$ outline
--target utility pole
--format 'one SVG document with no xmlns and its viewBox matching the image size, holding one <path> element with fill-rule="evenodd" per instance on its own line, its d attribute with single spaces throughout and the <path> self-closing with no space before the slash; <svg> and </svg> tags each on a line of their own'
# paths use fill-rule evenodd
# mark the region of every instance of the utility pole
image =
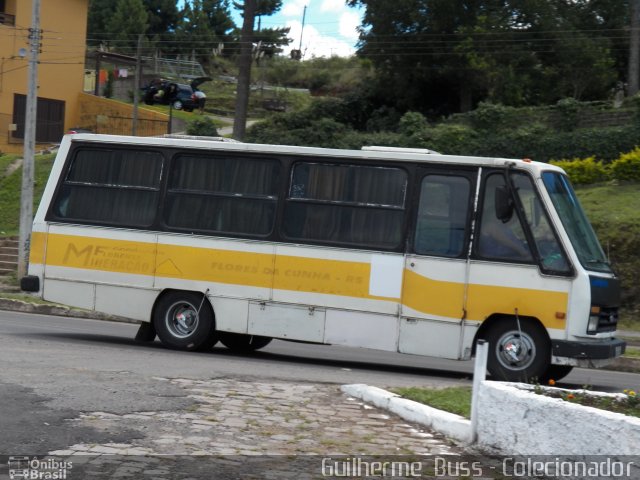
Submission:
<svg viewBox="0 0 640 480">
<path fill-rule="evenodd" d="M 17 275 L 19 279 L 26 275 L 28 266 L 33 215 L 34 165 L 37 112 L 37 106 L 38 56 L 40 48 L 40 0 L 33 0 L 31 28 L 29 30 L 29 49 L 28 88 L 25 117 L 24 152 L 20 212 L 18 263 L 18 270 Z"/>
<path fill-rule="evenodd" d="M 140 86 L 141 82 L 140 81 L 142 70 L 142 64 L 141 60 L 143 35 L 141 33 L 138 37 L 136 60 L 136 70 L 134 84 L 134 99 L 132 125 L 132 136 L 136 136 L 137 132 L 138 116 L 139 94 Z"/>
<path fill-rule="evenodd" d="M 244 0 L 244 18 L 241 32 L 240 47 L 240 52 L 238 64 L 239 69 L 237 87 L 237 92 L 235 108 L 235 116 L 233 130 L 233 138 L 237 140 L 243 140 L 245 133 L 250 90 L 250 86 L 252 59 L 252 49 L 253 31 L 256 8 L 256 0 Z"/>
<path fill-rule="evenodd" d="M 630 33 L 631 37 L 630 42 L 629 65 L 628 84 L 628 95 L 631 96 L 637 94 L 640 89 L 640 83 L 639 79 L 640 73 L 640 0 L 631 0 L 631 18 Z"/>
<path fill-rule="evenodd" d="M 301 28 L 300 40 L 299 44 L 299 48 L 300 52 L 302 52 L 302 48 L 303 34 L 305 25 L 306 13 L 307 6 L 305 5 L 303 10 L 303 14 Z"/>
</svg>

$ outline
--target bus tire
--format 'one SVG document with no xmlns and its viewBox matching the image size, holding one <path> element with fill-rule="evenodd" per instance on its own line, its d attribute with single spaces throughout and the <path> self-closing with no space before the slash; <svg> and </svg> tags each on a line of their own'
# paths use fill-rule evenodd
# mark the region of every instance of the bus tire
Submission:
<svg viewBox="0 0 640 480">
<path fill-rule="evenodd" d="M 502 318 L 492 325 L 484 337 L 489 344 L 487 367 L 492 376 L 497 380 L 527 382 L 543 380 L 550 366 L 551 348 L 549 339 L 543 328 L 531 320 L 527 319 L 520 319 L 520 331 L 518 327 L 518 323 L 515 318 Z"/>
<path fill-rule="evenodd" d="M 181 350 L 194 351 L 209 350 L 218 340 L 213 313 L 208 301 L 203 299 L 203 295 L 199 293 L 174 291 L 162 296 L 156 305 L 154 312 L 153 323 L 158 336 L 162 343 L 169 348 Z"/>
<path fill-rule="evenodd" d="M 258 350 L 268 345 L 272 341 L 271 337 L 224 332 L 220 332 L 219 335 L 220 341 L 224 346 L 233 351 L 244 352 L 249 352 Z"/>
<path fill-rule="evenodd" d="M 562 379 L 568 375 L 572 371 L 574 367 L 569 365 L 550 365 L 544 377 L 544 381 L 545 383 L 551 380 L 557 381 Z"/>
</svg>

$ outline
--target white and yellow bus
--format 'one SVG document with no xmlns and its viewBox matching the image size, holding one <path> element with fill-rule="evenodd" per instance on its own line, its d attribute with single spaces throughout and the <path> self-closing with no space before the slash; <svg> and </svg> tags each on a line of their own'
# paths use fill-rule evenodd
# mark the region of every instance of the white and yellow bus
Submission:
<svg viewBox="0 0 640 480">
<path fill-rule="evenodd" d="M 420 150 L 371 147 L 358 151 L 235 143 L 196 139 L 150 138 L 80 134 L 64 137 L 34 221 L 28 275 L 22 281 L 23 290 L 37 292 L 46 300 L 143 321 L 138 338 L 158 339 L 172 349 L 207 350 L 219 341 L 232 350 L 254 350 L 265 346 L 272 338 L 366 348 L 452 359 L 469 359 L 479 338 L 490 342 L 489 369 L 494 377 L 510 380 L 561 378 L 575 366 L 600 367 L 623 353 L 626 344 L 615 338 L 619 303 L 619 283 L 561 168 L 526 160 L 446 156 Z"/>
</svg>

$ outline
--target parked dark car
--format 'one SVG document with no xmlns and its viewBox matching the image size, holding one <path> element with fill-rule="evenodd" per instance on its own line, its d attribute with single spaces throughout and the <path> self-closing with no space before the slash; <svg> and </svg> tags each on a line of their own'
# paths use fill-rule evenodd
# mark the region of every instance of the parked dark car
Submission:
<svg viewBox="0 0 640 480">
<path fill-rule="evenodd" d="M 183 110 L 190 112 L 197 108 L 199 103 L 198 98 L 195 96 L 194 89 L 204 82 L 212 79 L 209 77 L 198 77 L 192 81 L 190 85 L 172 82 L 158 79 L 152 81 L 142 89 L 144 93 L 143 97 L 144 103 L 150 105 L 157 104 L 170 105 L 177 110 Z"/>
</svg>

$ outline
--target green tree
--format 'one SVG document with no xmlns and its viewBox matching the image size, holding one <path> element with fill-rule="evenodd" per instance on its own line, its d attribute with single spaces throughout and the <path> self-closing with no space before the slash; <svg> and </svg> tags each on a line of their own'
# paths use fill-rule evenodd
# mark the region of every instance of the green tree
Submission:
<svg viewBox="0 0 640 480">
<path fill-rule="evenodd" d="M 106 24 L 110 18 L 113 12 L 113 0 L 91 0 L 89 5 L 87 31 L 87 41 L 89 45 L 97 46 L 110 40 L 112 36 L 108 34 Z"/>
<path fill-rule="evenodd" d="M 194 54 L 196 59 L 205 65 L 205 67 L 210 68 L 213 60 L 213 49 L 217 48 L 220 43 L 226 46 L 230 39 L 229 32 L 234 26 L 228 7 L 228 2 L 224 0 L 192 0 L 185 3 L 180 13 L 181 17 L 177 24 L 175 37 L 178 47 L 174 49 L 174 53 L 180 53 L 188 55 Z"/>
<path fill-rule="evenodd" d="M 148 32 L 149 37 L 156 35 L 164 40 L 168 40 L 174 33 L 181 15 L 177 6 L 176 0 L 143 0 L 144 5 L 148 15 L 148 21 L 149 25 Z"/>
<path fill-rule="evenodd" d="M 568 95 L 584 98 L 603 98 L 608 94 L 613 82 L 626 77 L 625 27 L 628 16 L 627 0 L 461 0 L 457 1 L 443 0 L 347 0 L 350 4 L 365 7 L 358 54 L 372 60 L 377 71 L 376 94 L 402 110 L 417 110 L 434 116 L 467 110 L 484 100 L 512 105 L 538 104 L 555 101 Z"/>
<path fill-rule="evenodd" d="M 148 26 L 148 15 L 142 0 L 118 0 L 111 18 L 106 22 L 105 26 L 110 36 L 109 44 L 120 53 L 132 55 L 136 53 L 138 39 L 138 35 L 146 33 Z"/>
</svg>

